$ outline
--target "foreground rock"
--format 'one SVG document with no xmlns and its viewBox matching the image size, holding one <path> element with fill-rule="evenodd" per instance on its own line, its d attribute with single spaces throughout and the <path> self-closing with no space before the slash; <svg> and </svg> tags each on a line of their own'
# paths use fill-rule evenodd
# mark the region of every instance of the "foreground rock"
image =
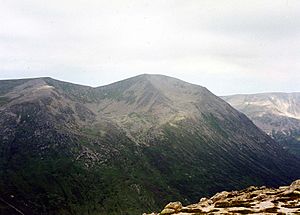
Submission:
<svg viewBox="0 0 300 215">
<path fill-rule="evenodd" d="M 300 180 L 297 180 L 289 186 L 280 187 L 277 189 L 262 187 L 256 187 L 252 186 L 244 190 L 228 192 L 224 191 L 216 194 L 209 199 L 205 198 L 202 198 L 199 203 L 183 207 L 180 202 L 174 202 L 170 203 L 159 213 L 152 213 L 152 215 L 167 215 L 171 214 L 175 215 L 187 215 L 210 214 L 250 214 L 254 213 L 267 214 L 300 214 Z"/>
</svg>

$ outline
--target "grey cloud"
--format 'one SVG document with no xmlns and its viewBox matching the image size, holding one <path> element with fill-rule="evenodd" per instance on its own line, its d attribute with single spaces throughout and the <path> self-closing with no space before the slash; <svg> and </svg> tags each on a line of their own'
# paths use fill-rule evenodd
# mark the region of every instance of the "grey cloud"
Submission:
<svg viewBox="0 0 300 215">
<path fill-rule="evenodd" d="M 0 78 L 17 78 L 35 76 L 50 76 L 72 82 L 94 85 L 106 84 L 124 78 L 142 73 L 160 73 L 181 78 L 194 83 L 204 85 L 217 94 L 224 94 L 266 91 L 266 90 L 279 91 L 300 90 L 298 81 L 288 77 L 299 77 L 300 71 L 299 54 L 300 43 L 299 39 L 300 25 L 300 1 L 282 0 L 257 0 L 249 1 L 231 0 L 227 1 L 219 0 L 191 0 L 187 1 L 171 0 L 166 1 L 128 0 L 75 1 L 63 0 L 44 1 L 32 0 L 26 1 L 2 0 L 0 11 L 0 55 Z"/>
</svg>

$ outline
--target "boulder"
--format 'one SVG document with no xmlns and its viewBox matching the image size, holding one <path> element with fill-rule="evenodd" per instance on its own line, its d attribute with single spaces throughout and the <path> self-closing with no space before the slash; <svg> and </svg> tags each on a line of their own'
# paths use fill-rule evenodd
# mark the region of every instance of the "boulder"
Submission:
<svg viewBox="0 0 300 215">
<path fill-rule="evenodd" d="M 213 202 L 220 201 L 218 200 L 226 199 L 226 198 L 229 194 L 229 192 L 225 191 L 218 193 L 214 195 L 211 199 Z"/>
<path fill-rule="evenodd" d="M 298 180 L 294 181 L 291 185 L 291 187 L 295 187 L 298 188 L 299 187 L 300 189 L 300 180 Z"/>
<path fill-rule="evenodd" d="M 174 209 L 164 208 L 166 209 L 162 209 L 164 210 L 159 214 L 161 215 L 165 215 L 172 214 L 176 212 Z"/>
<path fill-rule="evenodd" d="M 165 206 L 165 209 L 173 209 L 177 212 L 179 212 L 182 208 L 182 203 L 178 201 L 176 202 L 172 202 Z"/>
</svg>

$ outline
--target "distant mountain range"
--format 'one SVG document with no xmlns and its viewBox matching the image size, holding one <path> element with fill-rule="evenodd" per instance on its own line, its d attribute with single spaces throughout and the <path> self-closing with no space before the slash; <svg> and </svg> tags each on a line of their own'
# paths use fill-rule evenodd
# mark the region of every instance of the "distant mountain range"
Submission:
<svg viewBox="0 0 300 215">
<path fill-rule="evenodd" d="M 203 87 L 187 83 L 177 79 L 160 75 L 141 75 L 105 86 L 95 88 L 68 83 L 48 78 L 44 78 L 0 81 L 0 214 L 13 214 L 13 206 L 26 214 L 140 214 L 145 211 L 154 211 L 173 200 L 179 200 L 186 204 L 197 201 L 200 196 L 209 195 L 222 190 L 240 189 L 250 185 L 262 185 L 275 186 L 290 182 L 300 177 L 300 159 L 290 154 L 271 138 L 257 127 L 244 115 Z"/>
<path fill-rule="evenodd" d="M 240 95 L 227 96 L 222 98 L 229 103 L 235 108 L 245 114 L 260 128 L 276 140 L 281 143 L 282 143 L 284 147 L 288 149 L 293 153 L 300 157 L 300 93 L 264 93 L 260 94 Z"/>
</svg>

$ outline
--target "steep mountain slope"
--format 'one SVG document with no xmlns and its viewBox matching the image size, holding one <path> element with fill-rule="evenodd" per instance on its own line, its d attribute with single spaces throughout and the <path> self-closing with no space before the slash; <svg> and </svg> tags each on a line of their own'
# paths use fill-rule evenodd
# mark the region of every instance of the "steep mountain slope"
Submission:
<svg viewBox="0 0 300 215">
<path fill-rule="evenodd" d="M 20 80 L 0 81 L 0 163 L 0 200 L 4 200 L 0 210 L 1 214 L 10 214 L 11 209 L 5 202 L 9 203 L 27 214 L 139 214 L 144 211 L 153 211 L 170 201 L 177 199 L 185 203 L 195 202 L 200 195 L 208 195 L 225 189 L 238 189 L 253 184 L 260 185 L 265 184 L 271 186 L 289 182 L 300 176 L 300 160 L 290 155 L 268 136 L 260 130 L 245 116 L 211 93 L 205 88 L 162 75 L 141 75 L 129 79 L 98 88 L 77 85 L 46 78 Z"/>
<path fill-rule="evenodd" d="M 245 114 L 260 128 L 276 140 L 281 143 L 293 153 L 300 156 L 300 93 L 262 93 L 264 94 L 242 95 L 237 95 L 222 97 L 225 101 L 231 104 L 231 105 Z"/>
</svg>

